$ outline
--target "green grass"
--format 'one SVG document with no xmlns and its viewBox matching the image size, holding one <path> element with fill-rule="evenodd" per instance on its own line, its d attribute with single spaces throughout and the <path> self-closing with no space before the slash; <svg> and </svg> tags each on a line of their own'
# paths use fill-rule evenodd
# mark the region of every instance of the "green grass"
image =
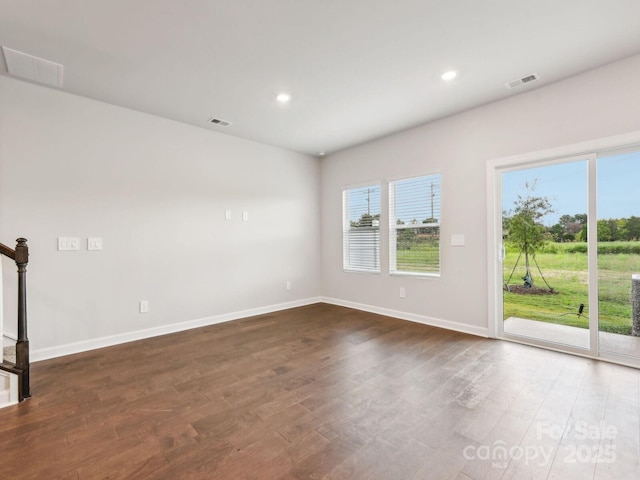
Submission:
<svg viewBox="0 0 640 480">
<path fill-rule="evenodd" d="M 504 318 L 517 317 L 584 328 L 588 328 L 589 310 L 586 243 L 549 243 L 544 250 L 535 256 L 544 277 L 557 294 L 550 295 L 524 295 L 504 291 Z M 640 252 L 640 242 L 601 242 L 598 246 L 598 297 L 600 330 L 628 335 L 631 331 L 632 321 L 631 300 L 631 274 L 640 273 Z M 411 241 L 398 242 L 397 261 L 398 270 L 422 273 L 439 272 L 439 246 L 419 238 Z M 519 254 L 512 249 L 508 249 L 504 265 L 504 282 L 509 277 Z M 525 270 L 523 257 L 513 275 L 509 285 L 521 285 Z M 536 267 L 532 264 L 534 284 L 539 287 L 546 287 Z M 586 304 L 582 317 L 576 316 L 580 303 Z"/>
<path fill-rule="evenodd" d="M 431 242 L 424 242 L 415 241 L 411 242 L 405 242 L 401 244 L 403 248 L 398 248 L 396 256 L 397 270 L 420 273 L 437 273 L 440 271 L 439 250 L 437 243 Z"/>
<path fill-rule="evenodd" d="M 512 316 L 579 327 L 588 329 L 588 319 L 571 313 L 577 313 L 579 304 L 585 303 L 584 315 L 589 316 L 588 303 L 587 262 L 586 244 L 573 243 L 551 244 L 542 252 L 537 254 L 536 258 L 544 277 L 557 294 L 549 295 L 526 295 L 504 292 L 504 319 Z M 630 334 L 632 322 L 631 301 L 631 274 L 640 273 L 640 255 L 629 253 L 615 253 L 620 251 L 627 252 L 640 248 L 640 242 L 600 242 L 598 249 L 598 298 L 600 330 L 623 334 Z M 516 251 L 508 251 L 504 264 L 504 282 L 509 276 L 518 256 Z M 513 274 L 510 285 L 521 285 L 524 274 L 524 259 L 521 258 L 519 266 Z M 533 266 L 534 283 L 538 287 L 546 286 L 537 269 Z"/>
<path fill-rule="evenodd" d="M 640 241 L 616 241 L 614 242 L 600 242 L 598 245 L 598 253 L 602 255 L 611 254 L 640 254 Z M 545 247 L 541 253 L 587 253 L 587 242 L 580 242 L 560 243 L 550 242 Z"/>
</svg>

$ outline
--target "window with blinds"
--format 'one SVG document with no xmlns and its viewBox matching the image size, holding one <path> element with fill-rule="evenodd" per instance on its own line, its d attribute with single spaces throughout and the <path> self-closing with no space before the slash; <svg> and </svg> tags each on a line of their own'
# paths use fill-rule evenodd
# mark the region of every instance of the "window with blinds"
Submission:
<svg viewBox="0 0 640 480">
<path fill-rule="evenodd" d="M 379 185 L 368 186 L 343 190 L 343 266 L 345 271 L 355 271 L 380 273 L 380 197 L 381 189 Z"/>
<path fill-rule="evenodd" d="M 390 267 L 390 274 L 429 275 L 440 275 L 440 227 L 441 217 L 440 174 L 433 174 L 424 176 L 398 180 L 389 183 L 389 199 Z"/>
</svg>

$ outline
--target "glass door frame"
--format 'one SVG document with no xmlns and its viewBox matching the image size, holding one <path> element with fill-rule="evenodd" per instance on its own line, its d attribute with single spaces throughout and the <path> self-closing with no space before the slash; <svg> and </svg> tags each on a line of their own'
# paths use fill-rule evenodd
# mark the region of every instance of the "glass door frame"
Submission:
<svg viewBox="0 0 640 480">
<path fill-rule="evenodd" d="M 515 156 L 489 160 L 486 166 L 487 200 L 487 247 L 488 297 L 488 329 L 489 337 L 527 344 L 587 357 L 596 358 L 636 367 L 640 367 L 640 358 L 637 362 L 632 358 L 608 352 L 600 352 L 598 346 L 599 331 L 598 318 L 598 302 L 597 235 L 591 232 L 597 232 L 596 166 L 598 157 L 622 150 L 633 148 L 640 151 L 640 131 L 633 133 L 536 152 Z M 588 201 L 588 239 L 589 345 L 587 349 L 506 333 L 504 329 L 503 310 L 503 259 L 504 253 L 502 240 L 502 173 L 521 169 L 565 163 L 585 159 L 587 163 Z"/>
</svg>

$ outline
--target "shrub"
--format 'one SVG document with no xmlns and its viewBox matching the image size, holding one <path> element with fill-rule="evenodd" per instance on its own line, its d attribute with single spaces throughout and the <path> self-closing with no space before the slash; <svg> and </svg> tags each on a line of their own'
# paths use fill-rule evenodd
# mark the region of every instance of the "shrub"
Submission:
<svg viewBox="0 0 640 480">
<path fill-rule="evenodd" d="M 613 242 L 598 242 L 598 254 L 603 255 L 614 254 L 640 254 L 640 242 L 636 241 L 617 241 Z M 586 242 L 580 242 L 562 243 L 550 242 L 545 245 L 541 252 L 550 254 L 567 253 L 577 253 L 586 254 L 588 250 L 588 246 Z"/>
</svg>

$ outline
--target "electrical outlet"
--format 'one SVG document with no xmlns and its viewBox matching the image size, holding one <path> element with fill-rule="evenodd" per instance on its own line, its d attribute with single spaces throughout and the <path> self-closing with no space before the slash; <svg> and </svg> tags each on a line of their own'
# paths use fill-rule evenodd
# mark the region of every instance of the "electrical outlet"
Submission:
<svg viewBox="0 0 640 480">
<path fill-rule="evenodd" d="M 232 211 L 228 209 L 226 210 L 225 211 L 225 219 L 227 220 L 231 220 L 232 218 Z"/>
<path fill-rule="evenodd" d="M 244 221 L 248 221 L 249 219 L 249 215 L 248 211 L 243 211 L 242 214 L 242 220 Z"/>
<path fill-rule="evenodd" d="M 141 300 L 139 304 L 139 309 L 140 313 L 148 313 L 149 311 L 149 301 L 147 300 Z"/>
<path fill-rule="evenodd" d="M 286 289 L 287 291 L 291 290 L 291 283 L 292 282 L 288 281 L 286 283 Z"/>
<path fill-rule="evenodd" d="M 399 291 L 400 298 L 405 298 L 406 294 L 405 289 L 404 287 L 400 287 L 400 293 Z"/>
</svg>

